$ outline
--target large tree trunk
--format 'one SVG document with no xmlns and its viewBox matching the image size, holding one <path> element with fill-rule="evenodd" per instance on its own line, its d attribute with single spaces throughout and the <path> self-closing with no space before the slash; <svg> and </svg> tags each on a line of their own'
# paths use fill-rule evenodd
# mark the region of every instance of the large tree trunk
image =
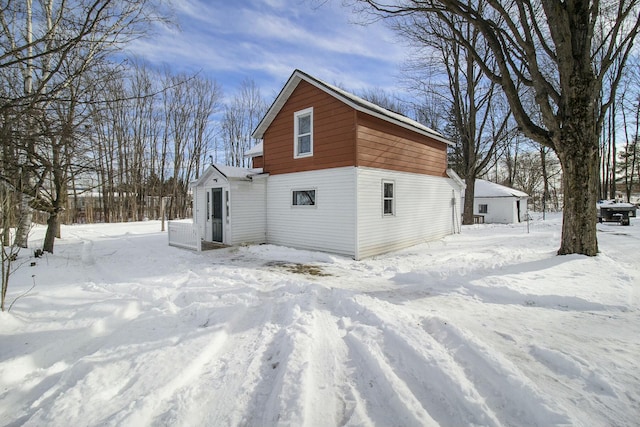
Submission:
<svg viewBox="0 0 640 427">
<path fill-rule="evenodd" d="M 596 231 L 597 215 L 596 211 L 599 163 L 597 133 L 590 134 L 583 132 L 578 134 L 568 131 L 562 133 L 566 141 L 573 138 L 574 142 L 561 145 L 557 151 L 563 170 L 564 204 L 561 246 L 558 251 L 558 255 L 573 254 L 581 254 L 591 256 L 597 255 L 598 249 Z M 580 137 L 585 138 L 579 141 Z"/>
<path fill-rule="evenodd" d="M 463 225 L 469 225 L 474 223 L 473 219 L 474 213 L 475 181 L 475 177 L 469 177 L 465 179 L 466 188 L 465 191 L 463 211 Z"/>
</svg>

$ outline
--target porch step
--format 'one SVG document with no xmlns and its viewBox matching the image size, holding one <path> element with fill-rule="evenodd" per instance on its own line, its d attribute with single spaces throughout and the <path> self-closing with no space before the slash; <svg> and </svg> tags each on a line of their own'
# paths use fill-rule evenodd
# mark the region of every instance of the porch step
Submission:
<svg viewBox="0 0 640 427">
<path fill-rule="evenodd" d="M 225 248 L 229 246 L 221 243 L 205 241 L 203 241 L 205 240 L 201 241 L 201 250 L 204 251 L 218 249 Z"/>
</svg>

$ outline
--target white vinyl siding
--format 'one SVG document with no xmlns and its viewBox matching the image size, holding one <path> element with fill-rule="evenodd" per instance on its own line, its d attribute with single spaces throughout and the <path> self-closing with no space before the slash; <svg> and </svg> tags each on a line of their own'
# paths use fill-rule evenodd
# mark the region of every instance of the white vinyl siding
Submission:
<svg viewBox="0 0 640 427">
<path fill-rule="evenodd" d="M 355 256 L 355 168 L 347 167 L 269 176 L 267 186 L 267 241 L 272 244 L 337 253 L 344 255 Z M 301 209 L 297 206 L 292 206 L 292 191 L 298 189 L 316 189 L 317 205 L 310 209 Z"/>
<path fill-rule="evenodd" d="M 206 204 L 206 190 L 202 187 L 192 187 L 193 194 L 192 195 L 194 201 L 193 218 L 193 222 L 197 229 L 200 236 L 205 236 L 206 212 L 207 207 Z"/>
<path fill-rule="evenodd" d="M 229 230 L 226 244 L 235 245 L 246 243 L 262 243 L 266 242 L 266 177 L 254 177 L 253 181 L 244 181 L 232 180 L 229 193 L 230 201 L 230 212 L 228 226 L 225 230 Z"/>
<path fill-rule="evenodd" d="M 478 211 L 473 213 L 483 215 L 485 223 L 502 223 L 506 224 L 518 222 L 517 202 L 519 199 L 515 197 L 503 197 L 481 198 L 476 197 L 475 200 Z M 526 198 L 522 198 L 520 202 L 520 207 L 523 218 L 527 208 Z M 487 206 L 487 211 L 482 213 L 480 210 L 481 204 Z"/>
<path fill-rule="evenodd" d="M 214 172 L 199 186 L 194 188 L 194 221 L 205 240 L 211 241 L 211 227 L 206 220 L 206 194 L 211 192 L 211 188 L 223 188 L 223 202 L 229 193 L 229 205 L 223 205 L 224 243 L 231 245 L 247 243 L 266 243 L 303 249 L 328 252 L 361 259 L 443 237 L 456 231 L 460 218 L 460 189 L 453 179 L 433 176 L 362 167 L 344 167 L 286 174 L 254 176 L 252 180 L 228 179 Z M 315 206 L 293 206 L 293 191 L 315 190 Z M 384 215 L 384 182 L 393 183 L 393 215 Z"/>
<path fill-rule="evenodd" d="M 455 231 L 454 222 L 460 213 L 459 206 L 452 206 L 452 197 L 460 200 L 459 189 L 452 179 L 441 177 L 369 168 L 358 168 L 357 180 L 358 214 L 358 252 L 355 257 L 359 259 L 425 242 L 443 237 Z M 384 199 L 380 194 L 380 182 L 394 182 L 394 216 L 381 215 Z"/>
</svg>

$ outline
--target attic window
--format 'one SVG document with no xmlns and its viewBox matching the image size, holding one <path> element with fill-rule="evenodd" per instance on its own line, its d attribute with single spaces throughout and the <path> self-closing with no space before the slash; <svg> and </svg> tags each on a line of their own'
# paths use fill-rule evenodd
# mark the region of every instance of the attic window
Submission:
<svg viewBox="0 0 640 427">
<path fill-rule="evenodd" d="M 308 157 L 313 155 L 313 107 L 294 113 L 294 158 Z"/>
</svg>

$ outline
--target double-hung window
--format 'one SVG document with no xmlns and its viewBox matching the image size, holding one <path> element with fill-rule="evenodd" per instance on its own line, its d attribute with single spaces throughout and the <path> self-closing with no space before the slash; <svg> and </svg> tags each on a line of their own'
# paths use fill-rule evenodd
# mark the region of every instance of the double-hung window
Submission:
<svg viewBox="0 0 640 427">
<path fill-rule="evenodd" d="M 308 157 L 313 155 L 313 108 L 308 108 L 294 113 L 294 158 Z"/>
<path fill-rule="evenodd" d="M 382 181 L 382 190 L 383 212 L 383 216 L 391 216 L 395 215 L 395 209 L 394 186 L 394 181 Z"/>
</svg>

